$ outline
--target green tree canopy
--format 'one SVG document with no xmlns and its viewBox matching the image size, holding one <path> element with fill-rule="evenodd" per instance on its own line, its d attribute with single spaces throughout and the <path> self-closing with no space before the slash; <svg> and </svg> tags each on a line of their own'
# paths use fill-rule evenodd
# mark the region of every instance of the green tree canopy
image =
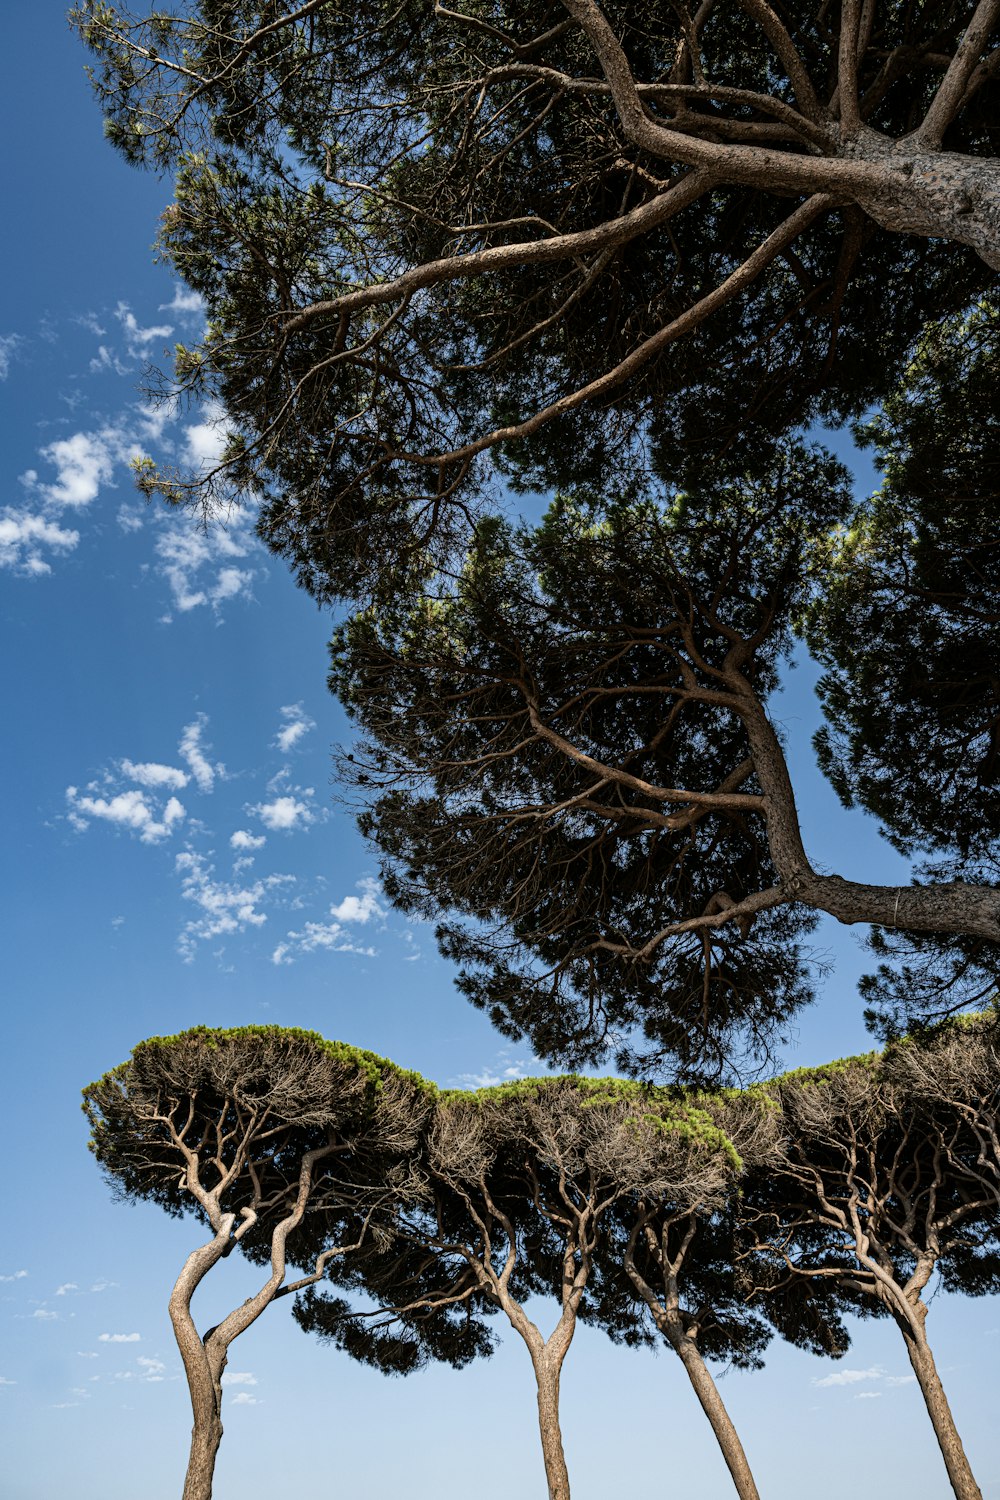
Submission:
<svg viewBox="0 0 1000 1500">
<path fill-rule="evenodd" d="M 125 1200 L 150 1200 L 174 1215 L 192 1213 L 207 1222 L 212 1238 L 189 1254 L 170 1296 L 169 1313 L 187 1378 L 194 1420 L 183 1500 L 210 1500 L 215 1463 L 222 1436 L 221 1380 L 232 1341 L 248 1329 L 274 1300 L 320 1280 L 333 1260 L 361 1247 L 377 1209 L 406 1195 L 409 1166 L 433 1092 L 422 1080 L 375 1056 L 301 1030 L 254 1026 L 229 1030 L 198 1029 L 141 1043 L 127 1061 L 84 1089 L 84 1109 L 91 1127 L 90 1148 L 116 1193 Z M 269 1272 L 261 1288 L 201 1337 L 191 1316 L 191 1299 L 206 1275 L 238 1245 Z M 286 1284 L 289 1244 L 308 1216 L 323 1215 L 323 1245 L 310 1256 L 306 1275 Z"/>
<path fill-rule="evenodd" d="M 965 305 L 998 266 L 997 69 L 995 0 L 772 5 L 766 0 L 711 0 L 697 8 L 635 0 L 476 1 L 462 10 L 420 0 L 349 7 L 340 0 L 188 0 L 169 15 L 87 0 L 71 13 L 95 60 L 94 81 L 111 140 L 133 161 L 177 174 L 161 237 L 168 260 L 207 301 L 208 336 L 177 359 L 180 387 L 221 401 L 234 435 L 226 463 L 192 483 L 202 495 L 260 492 L 262 534 L 319 597 L 358 592 L 409 537 L 414 548 L 462 517 L 489 481 L 480 457 L 493 451 L 522 481 L 549 485 L 607 477 L 628 450 L 668 462 L 679 444 L 710 451 L 822 415 L 856 414 L 884 395 L 924 322 Z M 146 472 L 145 485 L 181 499 L 184 481 Z"/>
<path fill-rule="evenodd" d="M 847 527 L 834 536 L 824 587 L 811 604 L 806 628 L 810 647 L 826 669 L 819 688 L 827 720 L 816 741 L 821 763 L 844 802 L 872 812 L 900 852 L 923 858 L 918 871 L 925 880 L 957 879 L 996 885 L 1000 790 L 1000 306 L 994 296 L 981 300 L 970 314 L 928 329 L 900 386 L 859 435 L 875 452 L 884 475 L 879 491 L 856 507 Z M 995 943 L 948 934 L 895 934 L 889 926 L 877 945 L 891 959 L 866 985 L 873 1015 L 897 1034 L 952 1007 L 982 1004 L 1000 985 L 1000 963 Z"/>
<path fill-rule="evenodd" d="M 804 941 L 818 911 L 923 937 L 947 932 L 995 951 L 1000 934 L 1000 894 L 976 866 L 965 880 L 883 888 L 818 870 L 803 846 L 783 745 L 766 707 L 792 643 L 794 625 L 830 578 L 828 535 L 850 510 L 845 472 L 824 451 L 784 439 L 742 471 L 736 459 L 715 465 L 683 490 L 654 481 L 596 495 L 583 489 L 559 495 L 539 527 L 481 523 L 462 572 L 414 605 L 404 600 L 358 614 L 334 636 L 331 684 L 362 731 L 360 743 L 341 765 L 364 797 L 361 826 L 383 853 L 386 888 L 398 905 L 438 918 L 441 945 L 461 966 L 460 987 L 507 1034 L 528 1036 L 539 1054 L 577 1064 L 614 1052 L 621 1068 L 722 1072 L 744 1053 L 766 1054 L 784 1024 L 811 995 Z"/>
<path fill-rule="evenodd" d="M 413 1324 L 447 1306 L 468 1308 L 470 1321 L 480 1312 L 501 1311 L 527 1348 L 535 1379 L 541 1441 L 550 1500 L 568 1500 L 570 1487 L 559 1418 L 560 1378 L 612 1213 L 627 1196 L 638 1194 L 688 1206 L 717 1200 L 741 1165 L 731 1144 L 703 1107 L 618 1080 L 559 1077 L 521 1081 L 472 1093 L 442 1094 L 428 1123 L 418 1169 L 427 1183 L 423 1201 L 402 1202 L 387 1253 L 362 1252 L 353 1262 L 353 1283 L 375 1301 L 381 1325 Z M 350 1350 L 353 1336 L 341 1302 L 315 1290 L 295 1308 L 301 1325 Z M 559 1311 L 551 1330 L 544 1334 L 526 1300 L 537 1292 L 554 1295 Z M 618 1304 L 625 1326 L 635 1325 L 634 1307 Z"/>
<path fill-rule="evenodd" d="M 741 1217 L 765 1298 L 808 1278 L 835 1287 L 845 1306 L 862 1314 L 891 1317 L 900 1332 L 958 1500 L 981 1500 L 928 1343 L 926 1292 L 935 1271 L 945 1286 L 974 1296 L 1000 1288 L 1000 1197 L 995 1154 L 984 1170 L 981 1135 L 996 1132 L 1000 1082 L 995 1021 L 984 1020 L 944 1029 L 923 1042 L 909 1039 L 894 1049 L 791 1074 L 766 1088 L 780 1102 L 785 1136 L 785 1152 L 744 1182 Z M 963 1078 L 957 1065 L 964 1052 L 971 1066 Z"/>
</svg>

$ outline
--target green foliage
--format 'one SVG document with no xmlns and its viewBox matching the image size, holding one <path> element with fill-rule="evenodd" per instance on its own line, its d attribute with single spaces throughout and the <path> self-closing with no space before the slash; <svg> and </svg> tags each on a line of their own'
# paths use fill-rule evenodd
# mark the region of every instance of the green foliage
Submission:
<svg viewBox="0 0 1000 1500">
<path fill-rule="evenodd" d="M 600 496 L 585 489 L 558 495 L 538 528 L 513 528 L 494 519 L 479 526 L 460 574 L 412 604 L 406 598 L 355 615 L 333 638 L 331 685 L 365 736 L 341 768 L 364 792 L 361 827 L 383 853 L 385 889 L 398 906 L 440 919 L 439 942 L 461 968 L 460 989 L 508 1035 L 529 1037 L 539 1055 L 575 1065 L 599 1062 L 613 1044 L 619 1067 L 717 1076 L 743 1043 L 762 1053 L 810 993 L 800 942 L 812 916 L 786 904 L 759 913 L 750 930 L 734 925 L 705 935 L 696 931 L 655 939 L 671 925 L 709 911 L 721 892 L 736 902 L 777 882 L 760 807 L 712 810 L 669 824 L 676 788 L 757 790 L 730 672 L 762 699 L 773 689 L 810 582 L 811 546 L 847 509 L 846 473 L 827 453 L 796 441 L 773 446 L 767 468 L 747 472 L 733 459 L 685 488 L 633 484 Z"/>
<path fill-rule="evenodd" d="M 489 480 L 486 467 L 425 463 L 482 432 L 504 427 L 605 375 L 731 273 L 788 215 L 786 192 L 719 184 L 677 217 L 573 259 L 518 259 L 483 276 L 437 278 L 415 292 L 365 306 L 347 319 L 322 307 L 344 292 L 380 286 L 421 265 L 553 235 L 593 230 L 652 204 L 683 175 L 627 138 L 608 94 L 594 90 L 593 50 L 559 6 L 498 0 L 459 17 L 424 0 L 351 6 L 336 0 L 295 13 L 274 0 L 190 3 L 178 17 L 85 0 L 70 15 L 94 58 L 93 81 L 112 143 L 133 163 L 176 174 L 176 200 L 164 218 L 163 254 L 208 303 L 209 335 L 177 368 L 181 385 L 220 400 L 243 446 L 231 454 L 224 488 L 261 495 L 261 534 L 318 598 L 390 591 L 430 543 L 447 553 Z M 736 443 L 748 455 L 757 441 L 817 417 L 857 416 L 885 394 L 926 320 L 957 310 L 988 283 L 986 267 L 961 246 L 885 233 L 857 206 L 826 211 L 750 289 L 602 397 L 499 449 L 499 463 L 515 485 L 545 487 L 610 480 L 629 459 L 672 473 L 682 450 L 694 464 Z M 859 74 L 871 128 L 891 140 L 908 137 L 929 101 L 926 56 L 957 47 L 964 23 L 957 9 L 881 6 Z M 706 76 L 788 102 L 796 91 L 761 28 L 741 5 L 719 5 L 701 32 Z M 604 7 L 638 80 L 668 77 L 685 40 L 679 13 L 647 0 Z M 764 142 L 800 160 L 816 147 L 744 105 L 714 101 L 692 134 Z M 948 130 L 949 150 L 992 157 L 997 83 L 988 78 Z M 837 67 L 839 15 L 795 16 L 794 33 L 818 89 Z M 522 75 L 535 63 L 573 80 L 566 88 Z"/>
</svg>

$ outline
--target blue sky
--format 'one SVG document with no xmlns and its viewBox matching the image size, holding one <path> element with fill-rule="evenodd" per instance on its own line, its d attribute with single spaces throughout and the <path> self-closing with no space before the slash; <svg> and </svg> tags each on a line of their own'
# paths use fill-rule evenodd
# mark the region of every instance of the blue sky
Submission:
<svg viewBox="0 0 1000 1500">
<path fill-rule="evenodd" d="M 390 913 L 376 886 L 375 861 L 332 796 L 330 746 L 348 736 L 344 717 L 324 689 L 330 617 L 317 610 L 255 542 L 246 515 L 205 535 L 187 518 L 143 505 L 126 466 L 136 451 L 197 461 L 213 451 L 212 413 L 151 412 L 136 390 L 144 365 L 198 326 L 199 311 L 150 251 L 169 185 L 131 172 L 107 148 L 60 5 L 45 1 L 6 16 L 3 61 L 5 272 L 0 285 L 0 602 L 3 705 L 5 1090 L 5 1231 L 0 1249 L 0 1419 L 6 1469 L 2 1500 L 165 1500 L 179 1493 L 190 1416 L 165 1310 L 170 1283 L 199 1234 L 196 1225 L 114 1202 L 88 1156 L 78 1090 L 147 1036 L 193 1025 L 265 1022 L 304 1026 L 377 1050 L 444 1083 L 483 1082 L 534 1070 L 529 1050 L 506 1043 L 459 996 L 426 928 Z M 306 1340 L 279 1305 L 232 1349 L 217 1493 L 407 1491 L 456 1500 L 474 1483 L 478 1497 L 544 1494 L 527 1357 L 512 1335 L 494 1360 L 462 1373 L 435 1371 L 389 1382 Z M 849 1463 L 872 1491 L 929 1500 L 945 1493 L 945 1476 L 893 1327 L 869 1324 L 840 1365 L 777 1348 L 760 1376 L 727 1376 L 724 1391 L 770 1500 L 839 1495 Z M 628 1483 L 710 1500 L 731 1491 L 677 1361 L 620 1351 L 585 1333 L 571 1352 L 563 1385 L 566 1444 L 578 1500 L 596 1500 Z M 1000 1463 L 989 1383 L 1000 1336 L 998 1300 L 968 1304 L 940 1295 L 928 1325 L 964 1438 L 988 1498 L 1000 1498 Z M 845 814 L 816 774 L 808 741 L 817 718 L 808 663 L 795 673 L 774 711 L 786 726 L 809 846 L 822 866 L 867 878 L 900 879 L 903 867 L 866 818 Z M 855 937 L 830 925 L 816 939 L 834 967 L 785 1062 L 812 1063 L 868 1046 L 853 982 L 865 961 Z M 252 1273 L 226 1261 L 195 1308 L 206 1325 L 248 1293 Z"/>
</svg>

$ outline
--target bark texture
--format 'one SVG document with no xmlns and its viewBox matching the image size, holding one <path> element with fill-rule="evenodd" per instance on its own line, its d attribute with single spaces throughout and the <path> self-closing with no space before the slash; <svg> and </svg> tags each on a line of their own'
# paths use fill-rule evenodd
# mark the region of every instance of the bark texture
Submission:
<svg viewBox="0 0 1000 1500">
<path fill-rule="evenodd" d="M 959 1434 L 922 1325 L 920 1316 L 903 1326 L 904 1339 L 909 1359 L 921 1391 L 947 1471 L 949 1480 L 957 1500 L 982 1500 L 982 1492 L 974 1476 Z M 921 1304 L 920 1313 L 926 1313 Z"/>
</svg>

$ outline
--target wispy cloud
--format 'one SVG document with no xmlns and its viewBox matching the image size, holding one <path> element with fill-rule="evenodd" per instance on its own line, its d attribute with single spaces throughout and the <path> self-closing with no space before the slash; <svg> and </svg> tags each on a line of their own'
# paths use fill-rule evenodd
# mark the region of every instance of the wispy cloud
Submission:
<svg viewBox="0 0 1000 1500">
<path fill-rule="evenodd" d="M 54 1311 L 48 1309 L 43 1306 L 35 1309 L 31 1315 L 32 1318 L 39 1321 L 53 1321 L 58 1320 L 58 1314 Z"/>
<path fill-rule="evenodd" d="M 466 1088 L 489 1088 L 524 1077 L 534 1077 L 549 1070 L 533 1054 L 526 1057 L 515 1057 L 511 1047 L 504 1047 L 498 1052 L 492 1064 L 486 1066 L 479 1071 L 459 1074 L 454 1081 L 455 1086 Z"/>
<path fill-rule="evenodd" d="M 359 945 L 348 930 L 352 924 L 364 925 L 374 917 L 383 917 L 385 912 L 379 901 L 381 889 L 377 881 L 370 877 L 365 877 L 356 884 L 362 896 L 349 895 L 329 908 L 331 921 L 306 921 L 300 929 L 287 932 L 285 939 L 272 951 L 272 963 L 279 967 L 292 964 L 296 957 L 318 951 L 346 953 L 369 957 L 378 956 L 375 947 Z"/>
<path fill-rule="evenodd" d="M 102 1343 L 115 1344 L 119 1344 L 132 1343 L 141 1341 L 141 1335 L 136 1332 L 131 1333 L 103 1333 L 99 1335 L 98 1341 Z"/>
<path fill-rule="evenodd" d="M 75 1291 L 79 1290 L 78 1284 L 69 1282 L 60 1285 L 56 1290 L 54 1295 L 59 1296 L 63 1296 Z"/>
<path fill-rule="evenodd" d="M 162 525 L 154 546 L 158 570 L 169 586 L 173 609 L 181 615 L 206 606 L 218 615 L 223 605 L 238 598 L 250 599 L 256 570 L 236 565 L 258 548 L 252 533 L 252 518 L 245 513 L 235 513 L 225 526 L 219 521 L 211 522 L 206 530 L 199 529 L 193 517 L 186 513 Z M 166 614 L 163 623 L 170 623 L 173 617 Z"/>
<path fill-rule="evenodd" d="M 173 331 L 172 325 L 154 325 L 144 328 L 140 326 L 128 303 L 119 301 L 114 313 L 121 326 L 128 353 L 134 359 L 145 359 L 150 357 L 152 347 L 157 341 L 169 338 Z"/>
<path fill-rule="evenodd" d="M 205 304 L 201 294 L 179 283 L 175 287 L 171 302 L 159 305 L 158 311 L 166 311 L 180 317 L 186 317 L 203 316 L 205 312 Z"/>
<path fill-rule="evenodd" d="M 822 1388 L 846 1386 L 862 1382 L 880 1380 L 885 1372 L 880 1366 L 862 1370 L 856 1369 L 845 1369 L 836 1371 L 827 1376 L 820 1378 L 814 1378 L 812 1383 L 816 1386 Z"/>
<path fill-rule="evenodd" d="M 181 877 L 184 898 L 196 905 L 200 914 L 185 924 L 178 942 L 179 951 L 187 962 L 192 962 L 199 942 L 261 926 L 267 921 L 267 914 L 260 906 L 276 888 L 295 882 L 294 877 L 286 875 L 271 875 L 247 885 L 216 880 L 213 867 L 202 855 L 192 851 L 186 851 L 176 856 L 176 868 Z"/>
<path fill-rule="evenodd" d="M 284 721 L 277 734 L 275 744 L 282 754 L 288 754 L 308 732 L 316 727 L 315 722 L 305 712 L 301 703 L 280 708 L 281 717 Z"/>
<path fill-rule="evenodd" d="M 14 334 L 0 335 L 0 380 L 7 380 L 11 363 L 23 341 L 20 335 Z"/>
<path fill-rule="evenodd" d="M 201 713 L 183 730 L 178 749 L 181 757 L 188 765 L 200 791 L 207 794 L 213 790 L 216 776 L 225 776 L 225 767 L 220 763 L 213 764 L 209 759 L 206 752 L 210 747 L 203 744 L 203 733 L 208 721 L 207 715 Z"/>
<path fill-rule="evenodd" d="M 62 527 L 41 514 L 6 506 L 0 513 L 0 568 L 8 568 L 25 576 L 41 577 L 52 573 L 51 564 L 42 556 L 42 549 L 48 548 L 63 554 L 73 550 L 79 543 L 80 535 L 78 531 Z"/>
<path fill-rule="evenodd" d="M 233 1371 L 223 1374 L 221 1382 L 223 1386 L 235 1385 L 250 1386 L 257 1386 L 257 1376 L 249 1372 L 239 1372 Z"/>
<path fill-rule="evenodd" d="M 241 1391 L 234 1396 L 229 1403 L 230 1406 L 254 1406 L 258 1404 L 262 1404 L 259 1398 L 245 1391 Z"/>
<path fill-rule="evenodd" d="M 14 1282 L 28 1277 L 29 1273 L 26 1269 L 21 1269 L 11 1274 L 0 1275 L 0 1282 L 7 1283 Z"/>
</svg>

